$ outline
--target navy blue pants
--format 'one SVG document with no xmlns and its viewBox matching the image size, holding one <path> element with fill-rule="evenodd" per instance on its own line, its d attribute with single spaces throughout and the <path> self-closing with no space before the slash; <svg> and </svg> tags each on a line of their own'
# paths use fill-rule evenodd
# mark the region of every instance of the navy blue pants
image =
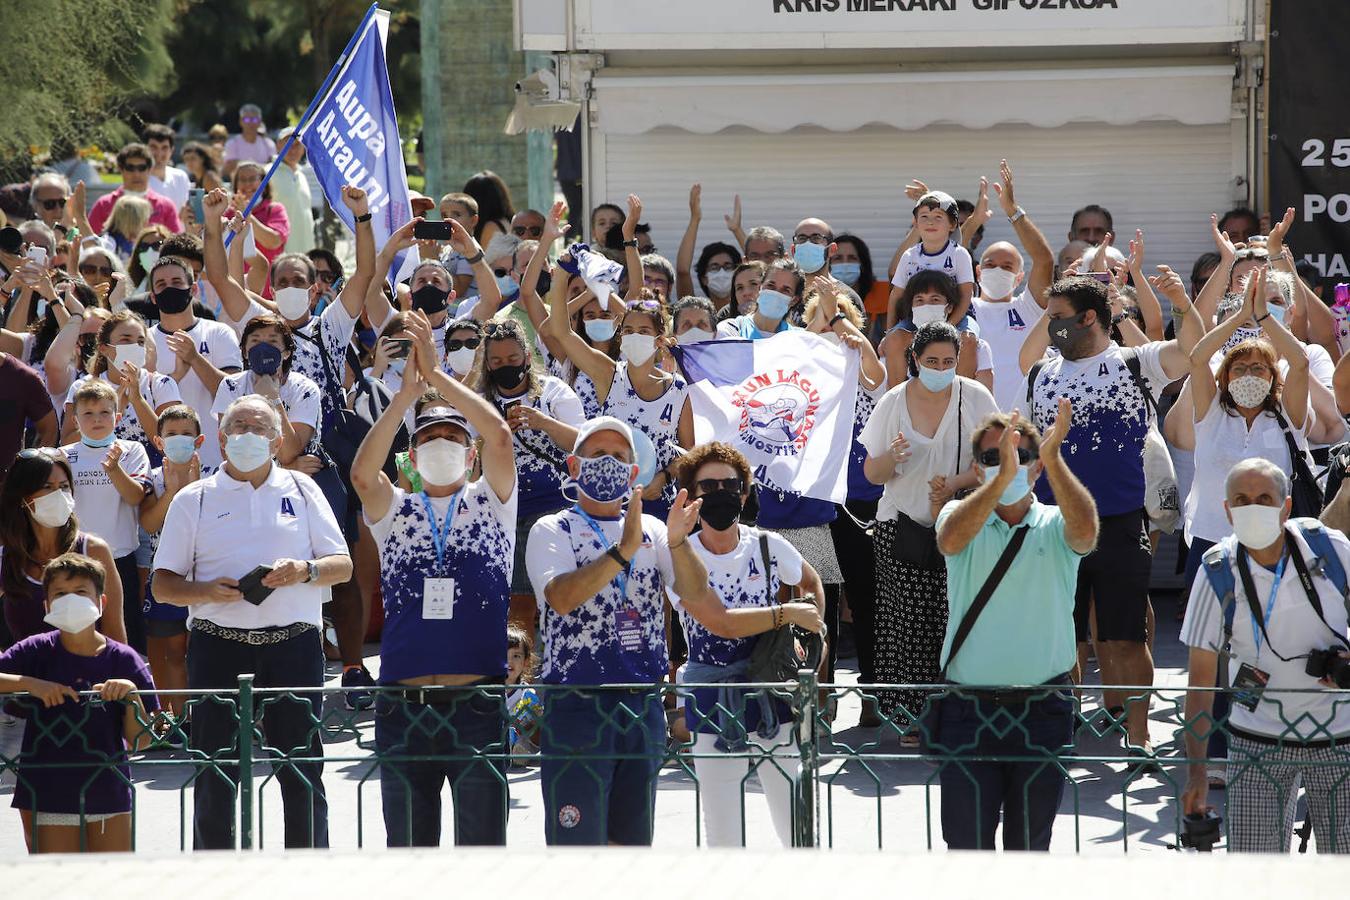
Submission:
<svg viewBox="0 0 1350 900">
<path fill-rule="evenodd" d="M 940 761 L 942 835 L 949 849 L 994 849 L 994 837 L 1002 816 L 1004 850 L 1048 850 L 1054 819 L 1060 805 L 1066 777 L 1055 755 L 1073 741 L 1074 701 L 1069 690 L 1048 690 L 1045 696 L 1013 703 L 949 696 L 942 699 L 937 734 L 930 737 L 929 751 L 947 758 Z"/>
<path fill-rule="evenodd" d="M 502 755 L 505 751 L 505 717 L 501 694 L 467 690 L 458 692 L 454 702 L 431 705 L 404 700 L 396 694 L 381 693 L 376 697 L 375 728 L 376 745 L 381 755 L 381 795 L 388 847 L 435 846 L 440 845 L 442 813 L 441 791 L 445 780 L 450 783 L 454 809 L 454 832 L 456 845 L 505 845 L 508 793 Z M 391 761 L 389 756 L 415 758 Z"/>
</svg>

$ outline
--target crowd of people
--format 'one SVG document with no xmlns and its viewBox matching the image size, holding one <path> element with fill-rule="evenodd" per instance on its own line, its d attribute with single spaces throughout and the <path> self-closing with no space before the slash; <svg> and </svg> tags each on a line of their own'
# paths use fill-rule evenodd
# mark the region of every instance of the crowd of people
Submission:
<svg viewBox="0 0 1350 900">
<path fill-rule="evenodd" d="M 659 767 L 671 740 L 693 751 L 709 845 L 742 842 L 742 782 L 759 778 L 779 840 L 791 845 L 802 724 L 777 694 L 722 686 L 753 681 L 768 654 L 821 634 L 820 678 L 833 682 L 842 619 L 851 623 L 865 695 L 862 726 L 896 725 L 902 745 L 961 759 L 940 771 L 943 837 L 951 848 L 991 848 L 1001 821 L 1007 849 L 1047 849 L 1066 781 L 1059 766 L 989 759 L 1064 752 L 1075 740 L 1075 687 L 1096 658 L 1109 714 L 1139 765 L 1157 765 L 1144 687 L 1153 683 L 1151 565 L 1161 535 L 1181 531 L 1189 596 L 1181 638 L 1190 649 L 1184 813 L 1203 817 L 1211 788 L 1227 788 L 1231 850 L 1287 850 L 1297 784 L 1307 791 L 1320 850 L 1346 849 L 1350 790 L 1333 771 L 1350 728 L 1331 690 L 1350 655 L 1345 601 L 1350 499 L 1339 490 L 1350 383 L 1344 310 L 1324 301 L 1286 242 L 1293 210 L 1271 224 L 1245 208 L 1197 222 L 1215 241 L 1187 275 L 1147 263 L 1142 229 L 1117 249 L 1117 224 L 1099 204 L 1077 210 L 1059 252 L 1017 196 L 1009 163 L 971 204 L 917 180 L 896 197 L 913 226 L 882 249 L 808 214 L 788 233 L 727 216 L 728 238 L 700 244 L 701 189 L 691 188 L 688 225 L 673 261 L 656 253 L 639 196 L 576 213 L 515 208 L 504 182 L 488 170 L 438 200 L 414 194 L 411 220 L 377 248 L 364 190 L 346 187 L 340 199 L 355 219 L 354 264 L 318 246 L 299 142 L 244 216 L 277 150 L 249 105 L 222 156 L 188 143 L 157 125 L 116 154 L 123 185 L 93 202 L 56 171 L 33 176 L 25 216 L 0 229 L 0 593 L 0 692 L 30 694 L 15 802 L 33 849 L 130 848 L 128 750 L 182 742 L 211 765 L 193 782 L 195 847 L 234 846 L 237 713 L 227 694 L 247 672 L 259 687 L 314 688 L 270 700 L 258 718 L 266 746 L 304 760 L 279 767 L 287 847 L 328 845 L 320 732 L 326 656 L 340 662 L 343 703 L 373 713 L 386 832 L 391 846 L 439 844 L 443 784 L 451 783 L 457 844 L 504 844 L 510 754 L 540 750 L 547 839 L 554 844 L 650 844 Z M 758 476 L 733 433 L 708 433 L 681 355 L 692 344 L 768 341 L 794 329 L 814 333 L 821 352 L 858 358 L 846 503 L 804 495 Z M 378 687 L 362 656 L 374 605 L 379 613 Z M 95 777 L 65 778 L 84 753 L 121 760 Z M 983 244 L 984 224 L 1002 213 L 1018 241 Z M 688 683 L 675 712 L 647 684 Z M 91 736 L 79 749 L 58 740 L 59 720 Z M 444 241 L 416 236 L 432 218 L 449 225 Z"/>
</svg>

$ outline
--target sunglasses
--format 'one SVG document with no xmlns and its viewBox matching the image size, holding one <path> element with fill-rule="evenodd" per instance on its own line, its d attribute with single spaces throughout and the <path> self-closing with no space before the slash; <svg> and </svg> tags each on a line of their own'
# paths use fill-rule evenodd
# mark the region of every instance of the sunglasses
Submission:
<svg viewBox="0 0 1350 900">
<path fill-rule="evenodd" d="M 500 268 L 494 268 L 493 271 L 494 276 L 499 278 L 504 277 L 508 275 L 510 270 L 506 268 L 498 267 Z"/>
<path fill-rule="evenodd" d="M 113 268 L 109 266 L 99 266 L 89 263 L 79 264 L 78 270 L 80 274 L 87 277 L 95 275 L 101 275 L 104 277 L 111 277 L 114 272 Z"/>
<path fill-rule="evenodd" d="M 445 339 L 445 348 L 446 352 L 454 352 L 464 348 L 475 350 L 480 346 L 482 340 L 479 336 L 466 339 Z"/>
<path fill-rule="evenodd" d="M 125 172 L 138 173 L 142 173 L 148 171 L 152 166 L 148 163 L 144 163 L 138 164 L 126 163 L 120 169 Z"/>
<path fill-rule="evenodd" d="M 698 490 L 700 495 L 711 493 L 720 490 L 727 491 L 738 494 L 743 491 L 743 482 L 740 477 L 724 478 L 723 479 L 711 478 L 701 479 L 695 482 L 695 486 Z"/>
<path fill-rule="evenodd" d="M 995 468 L 1001 466 L 999 448 L 995 447 L 982 451 L 978 457 L 979 464 L 987 468 Z M 1037 453 L 1026 448 L 1019 447 L 1017 451 L 1018 465 L 1026 465 L 1037 458 Z"/>
<path fill-rule="evenodd" d="M 43 199 L 39 201 L 43 209 L 49 211 L 61 208 L 66 204 L 67 200 L 66 198 L 58 198 L 56 199 Z"/>
<path fill-rule="evenodd" d="M 316 270 L 316 278 L 319 280 L 329 284 L 333 283 L 336 276 L 335 273 L 322 270 Z"/>
<path fill-rule="evenodd" d="M 536 238 L 541 237 L 543 229 L 542 226 L 516 226 L 512 228 L 512 233 L 518 237 L 524 237 L 528 236 Z"/>
<path fill-rule="evenodd" d="M 663 307 L 659 301 L 651 299 L 629 301 L 625 305 L 627 310 L 641 310 L 658 311 Z"/>
<path fill-rule="evenodd" d="M 262 121 L 261 117 L 255 116 L 244 116 L 239 120 L 244 123 L 255 124 L 259 123 Z"/>
<path fill-rule="evenodd" d="M 18 454 L 18 458 L 26 460 L 42 458 L 55 459 L 57 451 L 49 448 L 29 448 L 21 450 Z"/>
</svg>

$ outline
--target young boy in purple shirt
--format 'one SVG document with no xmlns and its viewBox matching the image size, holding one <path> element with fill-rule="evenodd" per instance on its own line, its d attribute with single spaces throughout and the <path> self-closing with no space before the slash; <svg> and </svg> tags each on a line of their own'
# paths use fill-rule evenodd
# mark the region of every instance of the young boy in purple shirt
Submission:
<svg viewBox="0 0 1350 900">
<path fill-rule="evenodd" d="M 155 688 L 147 666 L 131 647 L 106 637 L 95 629 L 104 604 L 105 569 L 101 563 L 81 554 L 66 553 L 50 561 L 43 574 L 47 614 L 44 621 L 58 630 L 27 637 L 0 655 L 0 694 L 27 692 L 27 719 L 12 806 L 20 810 L 28 848 L 33 853 L 131 851 L 131 814 L 133 795 L 127 763 L 127 745 L 140 749 L 150 744 L 147 711 L 158 709 L 156 698 L 139 694 Z M 99 698 L 81 697 L 80 692 L 96 692 Z"/>
</svg>

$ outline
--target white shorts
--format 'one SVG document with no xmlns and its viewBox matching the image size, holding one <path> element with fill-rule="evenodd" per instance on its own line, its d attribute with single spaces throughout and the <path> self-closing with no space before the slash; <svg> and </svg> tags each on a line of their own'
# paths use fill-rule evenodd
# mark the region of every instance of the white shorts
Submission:
<svg viewBox="0 0 1350 900">
<path fill-rule="evenodd" d="M 121 815 L 130 815 L 129 812 L 101 814 L 86 814 L 82 816 L 77 813 L 55 813 L 37 811 L 35 815 L 35 824 L 41 826 L 77 826 L 101 823 Z"/>
</svg>

